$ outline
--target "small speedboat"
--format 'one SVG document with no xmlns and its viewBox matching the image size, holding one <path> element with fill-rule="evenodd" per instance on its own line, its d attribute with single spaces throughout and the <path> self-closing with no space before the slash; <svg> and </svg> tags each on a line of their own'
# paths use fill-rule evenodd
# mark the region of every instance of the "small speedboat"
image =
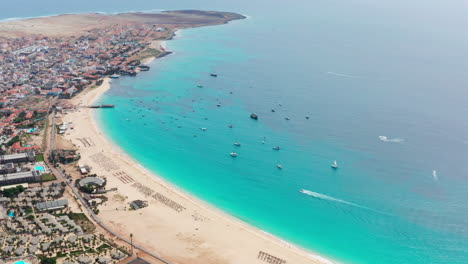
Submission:
<svg viewBox="0 0 468 264">
<path fill-rule="evenodd" d="M 209 75 L 212 77 L 217 77 L 219 75 L 212 73 Z"/>
<path fill-rule="evenodd" d="M 277 167 L 278 169 L 282 169 L 283 168 L 281 164 L 277 164 Z"/>
<path fill-rule="evenodd" d="M 291 119 L 289 117 L 285 117 L 285 120 L 289 121 Z"/>
<path fill-rule="evenodd" d="M 234 144 L 234 145 L 240 147 L 241 145 L 241 144 L 237 142 L 235 143 Z"/>
<path fill-rule="evenodd" d="M 331 166 L 333 169 L 337 169 L 338 167 L 336 159 Z"/>
<path fill-rule="evenodd" d="M 205 128 L 200 128 L 200 130 L 204 131 L 208 130 Z"/>
<path fill-rule="evenodd" d="M 238 154 L 234 152 L 231 152 L 230 155 L 232 157 L 237 157 Z"/>
<path fill-rule="evenodd" d="M 221 107 L 221 104 L 218 104 L 215 106 L 220 107 Z"/>
<path fill-rule="evenodd" d="M 234 127 L 234 125 L 230 125 L 227 127 L 232 128 Z"/>
<path fill-rule="evenodd" d="M 197 85 L 198 88 L 203 88 L 203 85 Z"/>
<path fill-rule="evenodd" d="M 306 192 L 304 189 L 300 189 L 299 192 L 303 193 L 307 193 Z"/>
<path fill-rule="evenodd" d="M 280 150 L 280 147 L 279 146 L 275 146 L 274 148 L 273 146 L 273 150 Z"/>
<path fill-rule="evenodd" d="M 271 112 L 275 112 L 275 110 L 273 109 L 271 109 Z"/>
<path fill-rule="evenodd" d="M 310 119 L 310 117 L 308 116 L 304 117 L 307 119 Z"/>
<path fill-rule="evenodd" d="M 120 76 L 116 74 L 112 75 L 111 74 L 110 78 L 115 79 L 119 78 Z"/>
<path fill-rule="evenodd" d="M 253 112 L 250 116 L 251 119 L 258 120 L 258 115 L 254 113 Z"/>
</svg>

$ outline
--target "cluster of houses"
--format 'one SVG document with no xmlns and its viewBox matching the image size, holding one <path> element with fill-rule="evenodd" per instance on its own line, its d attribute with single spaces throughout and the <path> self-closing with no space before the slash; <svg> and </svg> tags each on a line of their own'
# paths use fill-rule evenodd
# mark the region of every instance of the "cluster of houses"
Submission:
<svg viewBox="0 0 468 264">
<path fill-rule="evenodd" d="M 73 217 L 78 214 L 71 212 L 70 201 L 64 197 L 66 183 L 55 182 L 48 185 L 36 183 L 44 181 L 43 177 L 51 172 L 38 154 L 46 148 L 45 142 L 40 146 L 31 142 L 30 137 L 39 135 L 50 129 L 44 121 L 53 110 L 57 113 L 63 113 L 76 107 L 62 103 L 72 97 L 88 86 L 99 85 L 104 76 L 136 75 L 139 70 L 148 70 L 139 64 L 144 51 L 154 50 L 150 45 L 153 40 L 166 37 L 169 30 L 152 24 L 124 24 L 89 31 L 82 36 L 59 38 L 54 38 L 43 36 L 26 36 L 15 38 L 0 38 L 0 174 L 0 192 L 0 262 L 37 255 L 61 258 L 61 263 L 72 264 L 117 263 L 128 256 L 126 252 L 116 248 L 102 236 L 95 233 L 93 224 L 87 220 L 93 229 Z M 76 184 L 91 207 L 102 202 L 97 194 L 105 192 L 106 179 L 92 175 L 81 178 Z M 54 166 L 58 163 L 68 164 L 81 159 L 77 150 L 52 150 L 50 159 Z M 72 124 L 60 124 L 58 134 L 65 133 Z M 133 201 L 134 207 L 139 208 L 147 206 L 146 201 Z M 91 170 L 88 166 L 82 166 L 78 168 L 83 176 Z"/>
<path fill-rule="evenodd" d="M 49 257 L 61 257 L 64 262 L 69 264 L 94 263 L 110 264 L 115 263 L 128 256 L 128 254 L 108 244 L 104 237 L 96 234 L 94 228 L 82 227 L 82 221 L 86 221 L 89 225 L 93 225 L 84 215 L 71 212 L 68 200 L 63 197 L 66 185 L 62 183 L 53 183 L 51 184 L 26 188 L 14 197 L 0 197 L 0 264 L 4 260 L 22 258 L 32 256 L 43 255 Z M 92 177 L 89 181 L 94 182 Z"/>
<path fill-rule="evenodd" d="M 43 36 L 27 36 L 15 38 L 0 38 L 0 144 L 7 144 L 8 150 L 16 153 L 30 151 L 39 151 L 39 146 L 22 145 L 16 137 L 26 133 L 40 134 L 42 128 L 39 123 L 50 111 L 49 97 L 69 99 L 88 86 L 101 83 L 100 79 L 104 76 L 117 75 L 137 75 L 136 67 L 140 64 L 138 53 L 149 48 L 151 41 L 167 35 L 167 30 L 156 25 L 148 24 L 125 24 L 99 29 L 91 30 L 82 36 L 76 37 L 54 38 Z"/>
<path fill-rule="evenodd" d="M 110 246 L 101 237 L 94 234 L 86 234 L 77 223 L 66 215 L 57 216 L 45 213 L 33 218 L 28 218 L 18 217 L 11 220 L 7 220 L 2 226 L 3 232 L 0 232 L 0 259 L 5 259 L 21 257 L 25 257 L 29 255 L 62 256 L 67 259 L 64 263 L 76 264 L 79 263 L 101 263 L 105 264 L 112 263 L 116 263 L 127 256 L 127 254 Z"/>
<path fill-rule="evenodd" d="M 0 40 L 0 91 L 4 91 L 5 99 L 20 99 L 30 94 L 59 96 L 63 98 L 70 98 L 78 91 L 103 75 L 109 75 L 115 73 L 127 74 L 132 75 L 136 73 L 134 69 L 135 63 L 132 56 L 145 49 L 151 40 L 161 37 L 165 29 L 152 24 L 124 24 L 102 29 L 95 29 L 80 37 L 54 38 L 43 36 L 33 36 Z"/>
</svg>

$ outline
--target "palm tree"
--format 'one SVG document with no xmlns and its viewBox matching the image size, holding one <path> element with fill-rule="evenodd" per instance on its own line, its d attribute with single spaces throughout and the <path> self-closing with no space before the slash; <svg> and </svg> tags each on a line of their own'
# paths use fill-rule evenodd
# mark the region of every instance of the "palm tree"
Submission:
<svg viewBox="0 0 468 264">
<path fill-rule="evenodd" d="M 130 233 L 131 245 L 131 254 L 133 257 L 133 235 L 134 234 Z"/>
</svg>

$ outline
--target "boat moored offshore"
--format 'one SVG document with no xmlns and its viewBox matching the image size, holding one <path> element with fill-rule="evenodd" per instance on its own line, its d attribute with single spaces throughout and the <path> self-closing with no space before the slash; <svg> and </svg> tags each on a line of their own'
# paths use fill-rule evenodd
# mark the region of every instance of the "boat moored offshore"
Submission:
<svg viewBox="0 0 468 264">
<path fill-rule="evenodd" d="M 331 166 L 333 169 L 337 169 L 338 167 L 336 159 Z"/>
</svg>

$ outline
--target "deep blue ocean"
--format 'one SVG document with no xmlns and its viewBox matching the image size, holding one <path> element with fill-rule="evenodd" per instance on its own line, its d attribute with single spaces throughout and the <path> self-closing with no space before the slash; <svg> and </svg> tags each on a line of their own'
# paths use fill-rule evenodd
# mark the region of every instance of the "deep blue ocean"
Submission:
<svg viewBox="0 0 468 264">
<path fill-rule="evenodd" d="M 153 62 L 151 71 L 114 81 L 111 89 L 100 101 L 117 105 L 115 109 L 102 112 L 98 117 L 110 138 L 141 164 L 182 189 L 257 227 L 331 259 L 346 263 L 468 263 L 468 103 L 468 35 L 467 3 L 463 1 L 405 1 L 337 0 L 247 1 L 177 1 L 119 0 L 91 1 L 27 0 L 9 1 L 3 0 L 0 18 L 27 17 L 64 13 L 91 12 L 118 12 L 163 9 L 199 9 L 239 12 L 249 18 L 224 25 L 184 30 L 166 45 L 174 54 Z M 335 159 L 340 168 L 334 171 L 330 166 Z M 257 122 L 249 117 L 252 112 L 259 115 Z M 233 151 L 239 154 L 235 159 L 228 155 Z M 209 73 L 218 73 L 218 78 L 209 77 Z"/>
</svg>

